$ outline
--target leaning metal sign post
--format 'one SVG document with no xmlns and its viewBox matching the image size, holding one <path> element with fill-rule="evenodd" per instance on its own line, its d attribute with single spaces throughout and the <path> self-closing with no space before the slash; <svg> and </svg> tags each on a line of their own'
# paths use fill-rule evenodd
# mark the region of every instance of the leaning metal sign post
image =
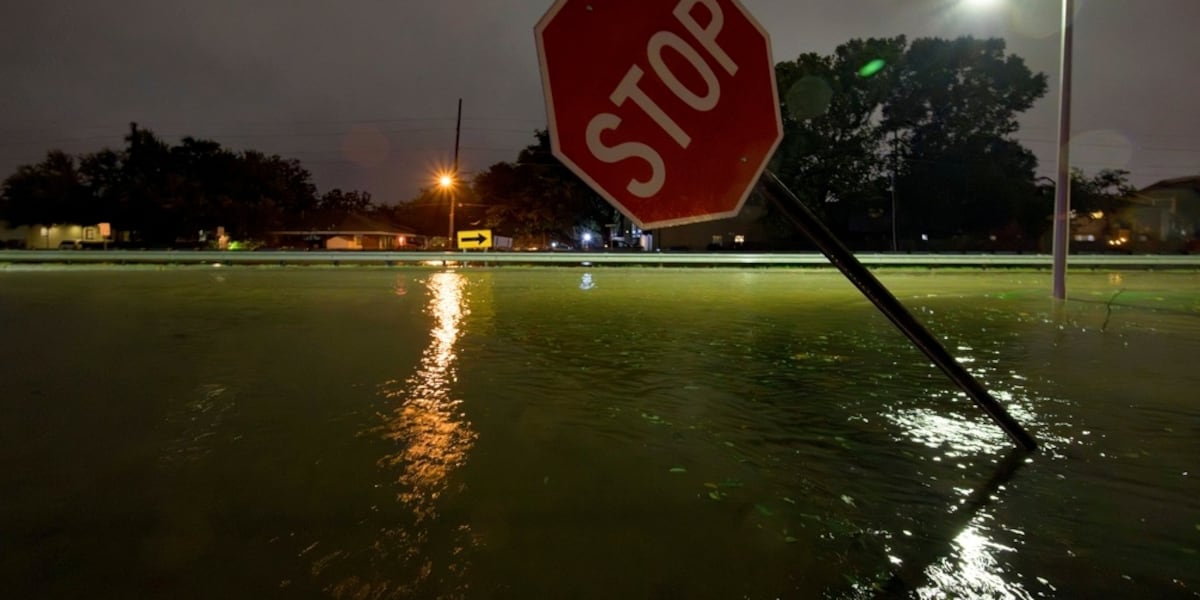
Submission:
<svg viewBox="0 0 1200 600">
<path fill-rule="evenodd" d="M 760 186 L 848 279 L 1022 448 L 1033 451 L 1037 443 L 786 186 L 764 168 L 783 136 L 769 36 L 737 0 L 557 0 L 535 27 L 553 154 L 606 199 L 645 230 L 735 216 L 756 184 Z"/>
</svg>

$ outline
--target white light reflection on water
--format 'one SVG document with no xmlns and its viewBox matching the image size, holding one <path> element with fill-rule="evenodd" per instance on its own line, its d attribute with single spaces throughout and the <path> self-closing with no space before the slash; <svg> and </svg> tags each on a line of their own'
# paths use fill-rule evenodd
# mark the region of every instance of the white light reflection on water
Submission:
<svg viewBox="0 0 1200 600">
<path fill-rule="evenodd" d="M 947 458 L 992 455 L 1011 447 L 1011 442 L 1000 426 L 975 407 L 966 392 L 943 388 L 925 389 L 920 393 L 930 400 L 921 406 L 913 406 L 886 411 L 883 417 L 899 428 L 898 441 L 913 441 L 929 448 L 944 450 L 943 457 Z M 1014 371 L 1000 372 L 1005 359 L 1001 350 L 979 350 L 969 346 L 958 345 L 956 360 L 962 365 L 974 365 L 966 370 L 988 388 L 988 392 L 1009 414 L 1022 427 L 1034 434 L 1043 453 L 1057 456 L 1064 447 L 1078 442 L 1069 436 L 1072 428 L 1069 423 L 1050 422 L 1053 416 L 1037 409 L 1048 404 L 1062 404 L 1061 400 L 1036 396 L 1028 387 L 1028 377 Z"/>
<path fill-rule="evenodd" d="M 945 458 L 957 458 L 1001 451 L 1008 442 L 1005 434 L 998 427 L 983 423 L 979 420 L 944 410 L 929 408 L 908 408 L 886 413 L 885 418 L 902 429 L 911 440 L 930 448 L 943 448 Z"/>
<path fill-rule="evenodd" d="M 462 321 L 469 314 L 465 276 L 450 270 L 433 274 L 425 281 L 430 298 L 425 310 L 433 318 L 430 340 L 414 373 L 403 382 L 389 380 L 379 391 L 385 399 L 396 402 L 390 412 L 382 413 L 383 425 L 368 431 L 394 443 L 394 450 L 376 461 L 381 468 L 395 471 L 396 500 L 404 511 L 382 523 L 365 559 L 358 557 L 353 562 L 373 565 L 372 572 L 339 576 L 325 591 L 335 598 L 457 597 L 464 593 L 469 565 L 465 550 L 478 544 L 468 525 L 443 521 L 438 509 L 448 496 L 461 490 L 451 488 L 451 475 L 466 463 L 477 436 L 461 409 L 462 400 L 453 396 L 453 387 L 457 380 L 457 346 L 462 334 Z M 318 558 L 311 567 L 315 576 L 336 561 L 348 558 L 349 554 L 339 551 Z M 394 290 L 398 296 L 408 294 L 407 285 L 399 281 Z"/>
<path fill-rule="evenodd" d="M 1016 552 L 1017 548 L 998 543 L 993 539 L 984 523 L 991 517 L 980 513 L 953 541 L 954 555 L 943 558 L 926 569 L 925 574 L 928 584 L 915 590 L 916 597 L 929 599 L 958 598 L 1031 599 L 1032 595 L 1018 582 L 1011 580 L 1011 576 L 1006 574 L 1001 558 L 1003 554 Z"/>
<path fill-rule="evenodd" d="M 1006 528 L 984 505 L 1002 501 L 1005 484 L 1020 462 L 1011 455 L 1000 463 L 990 482 L 952 474 L 975 469 L 1014 446 L 1002 429 L 971 404 L 966 393 L 942 388 L 922 390 L 921 398 L 903 407 L 885 411 L 883 417 L 897 428 L 895 436 L 898 442 L 914 442 L 933 451 L 926 459 L 943 466 L 937 478 L 950 485 L 957 497 L 946 505 L 948 531 L 934 536 L 945 544 L 939 552 L 933 544 L 934 555 L 918 558 L 902 552 L 890 558 L 903 580 L 919 572 L 910 583 L 916 584 L 909 597 L 932 599 L 962 598 L 1026 599 L 1035 597 L 1026 586 L 1026 580 L 1009 565 L 1025 540 L 1022 532 Z M 989 392 L 1018 422 L 1037 437 L 1044 456 L 1057 457 L 1062 449 L 1077 442 L 1064 435 L 1072 429 L 1056 422 L 1049 407 L 1061 401 L 1036 397 L 1025 386 L 1028 378 L 1012 371 L 1005 376 L 999 371 L 1000 353 L 959 345 L 959 363 L 976 365 L 971 374 L 1004 389 L 993 389 Z M 1044 590 L 1055 590 L 1048 580 L 1037 578 Z"/>
<path fill-rule="evenodd" d="M 947 554 L 926 565 L 921 578 L 926 584 L 915 590 L 915 596 L 921 598 L 974 598 L 1023 599 L 1032 597 L 1010 573 L 1006 573 L 999 556 L 1005 552 L 1016 552 L 1016 548 L 997 542 L 987 527 L 992 518 L 990 514 L 979 512 L 956 534 L 946 548 Z M 903 429 L 913 441 L 941 452 L 931 460 L 948 463 L 946 468 L 965 469 L 972 459 L 999 452 L 1010 443 L 1003 432 L 991 422 L 954 414 L 950 411 L 939 412 L 933 409 L 905 409 L 886 415 L 888 419 Z M 977 511 L 980 504 L 998 499 L 985 487 L 977 490 L 955 486 L 954 490 L 960 498 L 947 507 L 950 514 Z M 904 559 L 903 555 L 892 562 Z M 957 517 L 947 517 L 956 522 Z"/>
</svg>

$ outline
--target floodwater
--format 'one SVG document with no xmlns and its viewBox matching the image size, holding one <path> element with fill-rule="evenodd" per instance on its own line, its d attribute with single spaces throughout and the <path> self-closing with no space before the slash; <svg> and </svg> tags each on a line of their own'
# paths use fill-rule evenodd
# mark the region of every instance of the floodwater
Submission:
<svg viewBox="0 0 1200 600">
<path fill-rule="evenodd" d="M 1014 454 L 1005 436 L 837 273 L 824 270 L 234 268 L 10 269 L 0 274 L 0 590 L 12 598 L 967 598 L 1200 597 L 1200 273 L 1071 273 L 1072 300 L 1056 308 L 1047 272 L 884 271 L 879 276 L 1043 445 L 1033 455 Z"/>
</svg>

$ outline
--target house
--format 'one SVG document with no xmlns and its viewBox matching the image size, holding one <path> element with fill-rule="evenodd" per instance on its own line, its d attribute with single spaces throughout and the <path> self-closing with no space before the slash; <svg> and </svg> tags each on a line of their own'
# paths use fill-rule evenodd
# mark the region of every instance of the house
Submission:
<svg viewBox="0 0 1200 600">
<path fill-rule="evenodd" d="M 761 249 L 770 245 L 773 235 L 766 225 L 763 217 L 766 213 L 765 201 L 757 194 L 752 194 L 746 201 L 738 215 L 729 218 L 684 225 L 661 228 L 654 232 L 656 248 L 666 250 L 688 250 Z"/>
<path fill-rule="evenodd" d="M 1200 176 L 1190 176 L 1159 181 L 1138 191 L 1131 199 L 1133 204 L 1130 209 L 1129 219 L 1134 226 L 1133 234 L 1168 243 L 1187 242 L 1200 236 Z"/>
<path fill-rule="evenodd" d="M 27 247 L 27 242 L 29 235 L 30 227 L 26 226 L 14 227 L 10 227 L 8 223 L 4 221 L 0 221 L 0 249 L 19 249 Z"/>
<path fill-rule="evenodd" d="M 357 214 L 339 215 L 323 214 L 304 219 L 283 230 L 270 232 L 270 245 L 274 247 L 337 250 L 376 251 L 414 250 L 426 248 L 427 237 L 382 218 Z"/>
<path fill-rule="evenodd" d="M 3 247 L 21 247 L 31 249 L 57 249 L 68 246 L 75 248 L 92 246 L 101 247 L 108 239 L 111 232 L 107 223 L 100 223 L 91 225 L 75 224 L 57 224 L 24 226 L 13 229 L 0 228 L 4 232 Z"/>
<path fill-rule="evenodd" d="M 1071 222 L 1072 250 L 1093 251 L 1117 251 L 1143 253 L 1186 251 L 1197 247 L 1200 236 L 1200 177 L 1193 176 L 1163 180 L 1121 198 L 1121 206 L 1112 211 L 1096 210 L 1092 212 L 1074 211 Z"/>
</svg>

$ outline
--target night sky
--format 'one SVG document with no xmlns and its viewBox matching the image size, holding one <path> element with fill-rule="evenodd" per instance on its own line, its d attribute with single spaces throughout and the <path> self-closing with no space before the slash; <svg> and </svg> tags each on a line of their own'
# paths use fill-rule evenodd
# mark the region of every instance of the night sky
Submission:
<svg viewBox="0 0 1200 600">
<path fill-rule="evenodd" d="M 211 138 L 234 150 L 251 148 L 303 160 L 321 191 L 334 187 L 369 190 L 379 202 L 411 200 L 438 164 L 448 164 L 453 153 L 457 100 L 464 99 L 461 168 L 468 175 L 498 161 L 512 160 L 546 121 L 532 28 L 552 0 L 108 0 L 93 2 L 54 0 L 6 0 L 0 4 L 0 178 L 9 175 L 17 165 L 39 161 L 51 147 L 77 154 L 120 145 L 132 120 L 173 142 L 184 135 Z M 1200 0 L 1077 0 L 1072 163 L 1090 173 L 1105 167 L 1129 169 L 1135 185 L 1200 173 L 1200 86 L 1194 70 L 1200 54 Z M 1050 91 L 1023 119 L 1018 137 L 1041 158 L 1040 176 L 1054 174 L 1060 10 L 1058 0 L 1000 0 L 990 9 L 968 8 L 969 0 L 741 0 L 771 34 L 775 61 L 791 60 L 803 52 L 831 53 L 838 44 L 855 37 L 999 36 L 1035 70 L 1049 75 Z"/>
</svg>

